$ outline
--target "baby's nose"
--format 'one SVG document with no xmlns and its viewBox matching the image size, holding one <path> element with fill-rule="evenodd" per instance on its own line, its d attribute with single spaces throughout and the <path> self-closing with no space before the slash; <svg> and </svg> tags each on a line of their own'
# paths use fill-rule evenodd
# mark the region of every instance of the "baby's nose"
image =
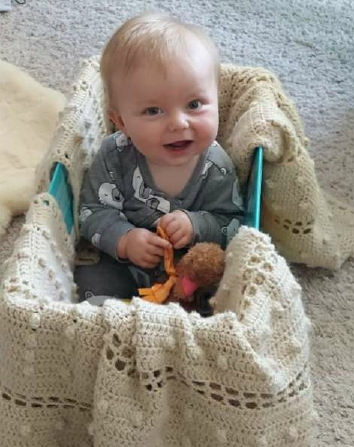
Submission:
<svg viewBox="0 0 354 447">
<path fill-rule="evenodd" d="M 168 125 L 169 131 L 174 131 L 188 128 L 189 126 L 188 118 L 185 114 L 181 112 L 176 112 L 178 113 L 175 113 L 170 117 Z"/>
</svg>

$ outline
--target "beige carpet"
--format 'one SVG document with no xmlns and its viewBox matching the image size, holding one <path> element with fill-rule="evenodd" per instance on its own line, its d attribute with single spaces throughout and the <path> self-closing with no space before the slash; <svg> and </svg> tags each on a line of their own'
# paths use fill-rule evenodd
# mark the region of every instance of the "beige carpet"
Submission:
<svg viewBox="0 0 354 447">
<path fill-rule="evenodd" d="M 149 5 L 153 8 L 174 12 L 183 18 L 207 27 L 221 49 L 222 59 L 245 65 L 262 66 L 274 71 L 282 81 L 288 93 L 294 100 L 303 119 L 306 133 L 310 140 L 310 152 L 315 161 L 316 171 L 322 187 L 354 206 L 354 82 L 353 69 L 354 3 L 350 0 L 300 0 L 289 2 L 285 0 L 260 0 L 256 2 L 249 0 L 197 0 L 192 3 L 186 0 L 150 0 Z M 43 84 L 69 94 L 71 84 L 79 69 L 80 60 L 97 53 L 111 31 L 127 17 L 146 8 L 144 0 L 63 1 L 59 2 L 27 0 L 26 6 L 14 4 L 11 13 L 0 14 L 0 58 L 24 68 Z M 338 273 L 298 266 L 292 268 L 304 288 L 304 301 L 307 312 L 313 323 L 312 364 L 316 407 L 319 414 L 318 447 L 354 446 L 354 261 L 347 261 Z M 0 264 L 8 256 L 23 219 L 17 217 L 0 245 Z"/>
</svg>

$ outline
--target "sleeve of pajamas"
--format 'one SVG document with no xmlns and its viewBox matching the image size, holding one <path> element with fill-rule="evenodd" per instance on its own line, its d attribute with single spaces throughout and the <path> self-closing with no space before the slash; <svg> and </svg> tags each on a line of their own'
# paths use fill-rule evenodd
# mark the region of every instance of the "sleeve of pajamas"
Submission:
<svg viewBox="0 0 354 447">
<path fill-rule="evenodd" d="M 119 181 L 121 177 L 119 166 L 115 165 L 115 170 L 112 171 L 113 162 L 110 160 L 114 157 L 114 141 L 106 137 L 91 166 L 85 176 L 81 192 L 81 201 L 79 222 L 80 222 L 81 233 L 84 238 L 92 242 L 93 245 L 114 258 L 118 259 L 116 250 L 119 240 L 124 234 L 135 226 L 128 221 L 124 213 L 124 198 L 125 191 L 118 188 L 123 189 L 123 182 Z"/>
<path fill-rule="evenodd" d="M 220 244 L 224 249 L 237 231 L 244 216 L 244 207 L 235 170 L 230 159 L 221 167 L 214 164 L 208 171 L 207 177 L 201 186 L 199 211 L 192 211 L 184 210 L 191 220 L 194 231 L 194 239 L 191 243 L 204 242 L 214 242 Z"/>
</svg>

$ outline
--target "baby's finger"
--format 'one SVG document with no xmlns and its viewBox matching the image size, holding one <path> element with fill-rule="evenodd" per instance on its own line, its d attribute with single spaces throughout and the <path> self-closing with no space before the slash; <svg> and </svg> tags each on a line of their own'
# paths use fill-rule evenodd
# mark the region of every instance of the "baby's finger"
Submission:
<svg viewBox="0 0 354 447">
<path fill-rule="evenodd" d="M 155 245 L 151 245 L 149 248 L 148 252 L 150 255 L 159 256 L 160 258 L 164 256 L 164 254 L 165 248 Z"/>
<path fill-rule="evenodd" d="M 173 219 L 166 225 L 165 230 L 169 237 L 170 237 L 174 234 L 180 229 L 180 224 L 177 220 Z"/>
<path fill-rule="evenodd" d="M 151 242 L 154 246 L 159 247 L 163 249 L 167 249 L 171 247 L 171 246 L 170 242 L 156 235 L 153 235 L 153 237 L 151 240 Z"/>
<path fill-rule="evenodd" d="M 183 230 L 179 229 L 172 235 L 170 239 L 172 244 L 174 248 L 181 248 L 180 246 L 181 240 L 185 239 L 185 233 Z"/>
<path fill-rule="evenodd" d="M 161 218 L 158 218 L 158 219 L 154 221 L 152 225 L 154 226 L 152 227 L 158 227 L 156 226 L 160 225 Z"/>
<path fill-rule="evenodd" d="M 172 213 L 167 213 L 169 214 L 166 214 L 159 219 L 159 224 L 165 231 L 167 226 L 174 218 L 174 217 Z"/>
<path fill-rule="evenodd" d="M 187 231 L 183 230 L 180 230 L 182 231 L 176 233 L 173 238 L 173 244 L 174 248 L 179 249 L 184 247 L 190 243 L 192 243 L 191 242 L 193 238 L 193 234 Z"/>
<path fill-rule="evenodd" d="M 156 267 L 160 262 L 162 257 L 154 255 L 146 254 L 142 260 L 141 265 L 144 268 L 151 268 Z"/>
<path fill-rule="evenodd" d="M 190 242 L 186 236 L 183 236 L 183 237 L 177 240 L 173 245 L 175 249 L 179 249 L 184 247 Z"/>
</svg>

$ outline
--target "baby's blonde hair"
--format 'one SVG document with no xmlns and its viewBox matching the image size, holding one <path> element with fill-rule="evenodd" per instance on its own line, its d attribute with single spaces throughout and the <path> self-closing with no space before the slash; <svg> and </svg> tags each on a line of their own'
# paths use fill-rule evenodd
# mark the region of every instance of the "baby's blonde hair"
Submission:
<svg viewBox="0 0 354 447">
<path fill-rule="evenodd" d="M 125 77 L 131 70 L 144 61 L 158 64 L 164 70 L 167 63 L 171 61 L 174 56 L 188 52 L 188 37 L 196 38 L 208 50 L 214 63 L 217 83 L 219 76 L 219 57 L 217 48 L 212 40 L 200 27 L 190 24 L 185 24 L 170 15 L 161 13 L 145 13 L 128 20 L 115 32 L 106 45 L 101 58 L 100 69 L 108 107 L 111 94 L 111 77 L 114 72 Z"/>
</svg>

